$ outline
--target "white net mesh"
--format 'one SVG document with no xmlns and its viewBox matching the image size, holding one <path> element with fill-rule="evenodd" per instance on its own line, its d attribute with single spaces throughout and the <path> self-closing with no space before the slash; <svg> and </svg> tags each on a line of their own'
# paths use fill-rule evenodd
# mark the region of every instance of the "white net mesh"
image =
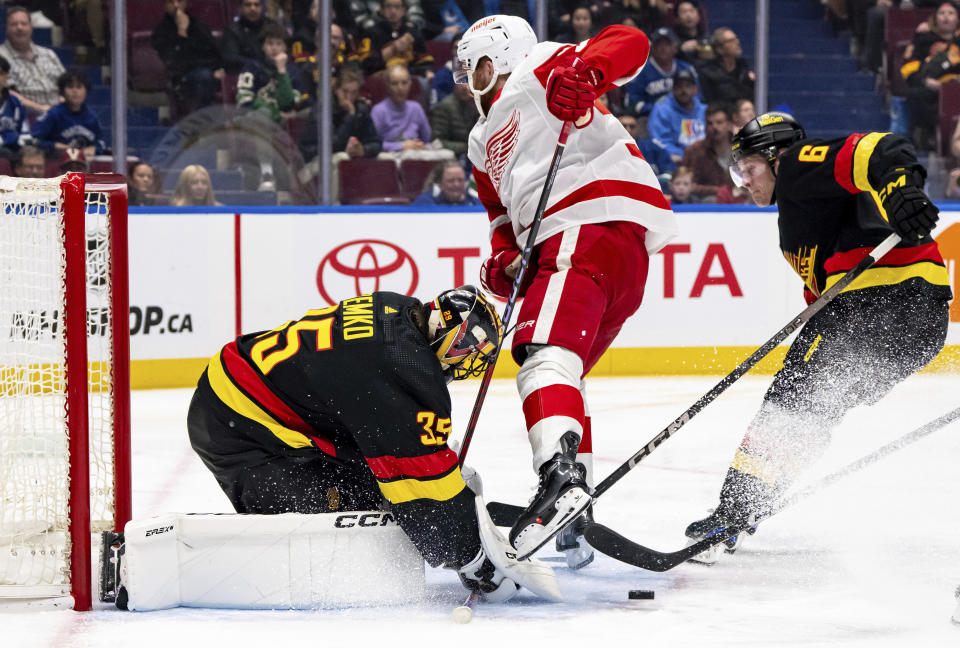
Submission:
<svg viewBox="0 0 960 648">
<path fill-rule="evenodd" d="M 63 214 L 59 179 L 19 182 L 14 191 L 0 191 L 0 410 L 0 597 L 53 596 L 70 593 L 69 444 L 66 415 L 64 313 L 65 296 Z M 89 387 L 91 518 L 93 531 L 113 526 L 113 419 L 111 355 L 112 321 L 109 288 L 109 213 L 106 193 L 87 194 L 87 303 Z"/>
<path fill-rule="evenodd" d="M 91 530 L 95 533 L 112 528 L 114 519 L 114 499 L 113 394 L 112 349 L 113 315 L 111 307 L 109 193 L 88 191 L 85 195 L 87 254 L 86 258 L 87 288 L 89 391 L 88 405 L 89 413 L 91 513 Z"/>
</svg>

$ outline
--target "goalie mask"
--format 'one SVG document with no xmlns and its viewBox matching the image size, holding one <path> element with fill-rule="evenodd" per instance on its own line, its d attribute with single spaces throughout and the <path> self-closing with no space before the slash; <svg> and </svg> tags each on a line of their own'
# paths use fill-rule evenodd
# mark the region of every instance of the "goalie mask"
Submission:
<svg viewBox="0 0 960 648">
<path fill-rule="evenodd" d="M 455 84 L 467 84 L 473 95 L 481 115 L 485 114 L 480 105 L 480 97 L 492 89 L 500 75 L 512 73 L 520 64 L 537 42 L 537 37 L 529 23 L 520 17 L 505 15 L 493 15 L 479 20 L 470 27 L 459 42 L 456 55 L 452 63 Z M 493 65 L 493 75 L 486 87 L 481 89 L 474 87 L 473 74 L 483 57 L 489 58 Z"/>
<path fill-rule="evenodd" d="M 431 304 L 428 325 L 428 337 L 431 347 L 441 364 L 448 380 L 458 380 L 480 375 L 491 360 L 503 337 L 503 327 L 497 312 L 481 291 L 469 285 L 442 292 Z"/>
</svg>

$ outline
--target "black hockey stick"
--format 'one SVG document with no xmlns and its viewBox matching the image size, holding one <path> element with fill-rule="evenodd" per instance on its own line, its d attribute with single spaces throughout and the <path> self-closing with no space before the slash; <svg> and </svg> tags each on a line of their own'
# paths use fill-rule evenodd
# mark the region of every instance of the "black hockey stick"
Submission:
<svg viewBox="0 0 960 648">
<path fill-rule="evenodd" d="M 780 343 L 809 320 L 849 285 L 864 271 L 881 258 L 902 239 L 894 232 L 876 246 L 869 254 L 828 289 L 813 303 L 809 305 L 799 314 L 756 351 L 740 364 L 709 391 L 601 482 L 594 490 L 593 497 L 594 501 L 681 428 L 731 385 L 744 375 Z"/>
<path fill-rule="evenodd" d="M 520 264 L 502 317 L 503 329 L 507 331 L 524 278 L 531 259 L 542 220 L 573 122 L 567 121 L 563 124 L 533 220 L 530 227 L 525 246 L 522 252 Z M 485 369 L 471 415 L 459 449 L 459 462 L 462 467 L 476 428 L 482 406 L 484 402 L 504 340 L 501 339 Z"/>
<path fill-rule="evenodd" d="M 600 552 L 632 565 L 651 571 L 662 572 L 670 569 L 746 530 L 750 526 L 773 516 L 844 478 L 915 442 L 952 422 L 960 417 L 959 407 L 864 456 L 776 503 L 770 511 L 756 518 L 750 525 L 720 529 L 705 538 L 677 551 L 671 552 L 660 552 L 638 544 L 622 536 L 605 526 L 595 523 L 588 525 L 585 536 L 590 545 Z"/>
</svg>

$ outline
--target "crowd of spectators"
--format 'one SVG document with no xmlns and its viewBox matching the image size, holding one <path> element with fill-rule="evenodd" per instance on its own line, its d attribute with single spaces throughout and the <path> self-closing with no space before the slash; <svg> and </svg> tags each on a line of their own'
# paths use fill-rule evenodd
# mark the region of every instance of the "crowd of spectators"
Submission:
<svg viewBox="0 0 960 648">
<path fill-rule="evenodd" d="M 439 163 L 422 188 L 418 175 L 402 197 L 388 196 L 390 202 L 457 204 L 472 198 L 466 137 L 480 115 L 467 88 L 454 85 L 451 63 L 461 33 L 481 16 L 502 11 L 534 20 L 533 0 L 333 0 L 331 88 L 320 90 L 317 51 L 318 0 L 223 0 L 223 10 L 236 12 L 214 26 L 197 0 L 162 0 L 164 12 L 148 39 L 166 72 L 170 125 L 206 109 L 218 110 L 235 135 L 229 153 L 205 164 L 217 183 L 231 173 L 241 178 L 243 191 L 274 192 L 278 200 L 292 203 L 317 201 L 317 121 L 322 103 L 329 100 L 333 114 L 333 194 L 338 193 L 340 163 L 376 159 L 395 161 L 399 184 L 408 184 L 403 162 Z M 676 202 L 743 202 L 725 171 L 726 148 L 732 135 L 754 116 L 754 66 L 743 55 L 739 35 L 728 26 L 709 22 L 708 5 L 694 0 L 552 0 L 547 3 L 549 40 L 578 43 L 611 24 L 633 25 L 647 32 L 651 46 L 649 62 L 635 79 L 602 99 L 624 126 Z M 39 44 L 33 30 L 69 20 L 86 28 L 75 58 L 82 63 L 107 63 L 105 0 L 26 0 L 23 6 L 6 4 L 6 39 L 0 46 L 0 158 L 17 173 L 49 175 L 51 170 L 89 167 L 96 156 L 109 152 L 97 113 L 87 104 L 92 83 L 82 69 L 63 65 L 55 50 Z M 950 158 L 937 182 L 948 175 L 944 194 L 957 197 L 960 146 L 938 119 L 944 84 L 960 84 L 960 8 L 954 0 L 809 0 L 822 5 L 851 36 L 851 52 L 864 74 L 878 74 L 880 90 L 902 95 L 906 132 L 920 151 L 937 151 Z M 210 172 L 139 164 L 130 170 L 131 204 L 217 204 Z M 890 60 L 884 27 L 891 16 L 910 9 L 924 11 L 899 59 Z M 175 197 L 164 197 L 160 173 L 180 188 Z M 459 198 L 457 166 L 464 171 L 465 198 Z M 888 77 L 903 85 L 900 91 L 885 86 Z M 204 181 L 210 193 L 196 198 Z"/>
<path fill-rule="evenodd" d="M 453 84 L 451 60 L 462 31 L 484 15 L 501 11 L 534 19 L 534 2 L 526 0 L 334 0 L 331 33 L 333 87 L 318 90 L 317 48 L 318 0 L 240 0 L 227 4 L 237 10 L 231 21 L 215 30 L 190 6 L 190 0 L 163 0 L 164 13 L 149 39 L 169 78 L 170 120 L 173 124 L 209 107 L 229 106 L 234 112 L 224 113 L 244 144 L 217 159 L 217 171 L 241 171 L 244 189 L 274 192 L 289 203 L 317 201 L 317 122 L 323 100 L 329 101 L 333 112 L 333 196 L 341 185 L 340 164 L 365 159 L 395 160 L 400 178 L 405 160 L 442 162 L 420 196 L 408 195 L 407 199 L 458 204 L 456 165 L 470 178 L 465 141 L 479 114 L 469 89 Z M 707 136 L 706 103 L 726 101 L 728 119 L 736 117 L 735 102 L 753 98 L 753 73 L 732 30 L 720 26 L 711 32 L 697 0 L 557 0 L 548 3 L 550 40 L 577 43 L 618 22 L 643 29 L 651 37 L 651 61 L 636 80 L 604 99 L 611 111 L 623 122 L 666 186 L 688 146 Z M 17 83 L 0 110 L 3 144 L 0 154 L 14 156 L 22 137 L 42 122 L 42 149 L 81 148 L 87 158 L 102 152 L 102 138 L 95 127 L 70 141 L 63 138 L 62 112 L 79 122 L 86 115 L 76 74 L 61 88 L 65 70 L 47 73 L 46 94 L 25 94 L 26 84 Z M 10 55 L 44 61 L 44 49 L 30 45 L 28 14 L 7 30 Z M 138 200 L 151 201 L 158 195 L 157 172 L 144 165 L 136 170 L 153 178 L 149 192 L 146 178 L 131 183 Z M 52 117 L 31 121 L 25 132 L 12 116 L 25 112 L 45 113 L 62 99 Z M 716 194 L 698 188 L 692 195 L 704 201 L 716 200 Z M 189 192 L 179 191 L 176 201 L 185 200 Z M 202 182 L 194 169 L 191 181 Z"/>
<path fill-rule="evenodd" d="M 952 0 L 831 0 L 828 4 L 832 18 L 841 27 L 849 26 L 851 34 L 850 50 L 862 73 L 876 75 L 879 87 L 887 92 L 891 106 L 891 128 L 911 137 L 916 148 L 922 152 L 950 153 L 947 146 L 939 147 L 936 136 L 939 96 L 943 84 L 957 79 L 960 74 L 960 4 Z M 913 35 L 904 43 L 900 23 L 915 14 L 912 22 L 906 25 Z M 898 26 L 887 30 L 887 23 L 895 19 Z M 950 135 L 945 132 L 940 135 L 945 139 Z"/>
<path fill-rule="evenodd" d="M 534 20 L 533 0 L 332 0 L 332 87 L 319 89 L 317 29 L 318 0 L 224 0 L 221 9 L 235 14 L 211 25 L 208 1 L 162 0 L 163 12 L 149 34 L 149 44 L 166 73 L 167 124 L 176 125 L 197 114 L 214 114 L 233 134 L 233 142 L 203 165 L 156 169 L 140 161 L 129 169 L 131 204 L 216 204 L 214 181 L 236 173 L 245 191 L 274 192 L 279 200 L 293 203 L 317 201 L 317 120 L 324 100 L 333 108 L 334 196 L 340 186 L 340 164 L 361 160 L 394 160 L 409 201 L 468 205 L 472 199 L 465 141 L 480 115 L 469 89 L 453 84 L 451 60 L 462 32 L 485 14 L 508 13 Z M 689 146 L 713 132 L 705 113 L 708 102 L 726 101 L 728 119 L 738 115 L 734 102 L 752 98 L 752 71 L 732 30 L 720 26 L 711 32 L 697 0 L 554 0 L 547 3 L 550 41 L 579 43 L 611 24 L 627 24 L 644 30 L 651 38 L 651 61 L 636 80 L 602 99 L 633 137 L 666 187 Z M 109 154 L 103 127 L 87 101 L 92 85 L 83 69 L 64 66 L 53 49 L 35 43 L 33 28 L 64 24 L 63 18 L 87 26 L 76 57 L 87 64 L 107 61 L 105 0 L 26 0 L 27 7 L 6 5 L 6 38 L 0 47 L 0 159 L 7 158 L 18 172 L 48 174 L 52 167 L 81 168 L 99 155 Z M 438 163 L 417 196 L 420 179 L 405 176 L 403 163 Z M 700 182 L 698 164 L 691 164 L 694 198 L 709 201 L 717 198 L 703 187 L 720 187 L 720 183 Z M 161 174 L 171 183 L 177 177 L 175 193 L 164 198 Z M 151 151 L 133 151 L 149 159 Z"/>
</svg>

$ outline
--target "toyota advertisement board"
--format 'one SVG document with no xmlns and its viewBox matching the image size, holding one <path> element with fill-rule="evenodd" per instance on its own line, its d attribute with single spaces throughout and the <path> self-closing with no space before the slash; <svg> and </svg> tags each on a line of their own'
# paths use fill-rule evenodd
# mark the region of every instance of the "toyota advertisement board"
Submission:
<svg viewBox="0 0 960 648">
<path fill-rule="evenodd" d="M 445 289 L 465 283 L 479 284 L 479 268 L 489 252 L 487 220 L 483 212 L 346 211 L 289 213 L 278 209 L 276 213 L 136 213 L 131 216 L 131 333 L 135 384 L 158 386 L 166 379 L 137 381 L 138 370 L 168 372 L 170 367 L 150 361 L 189 362 L 188 376 L 201 371 L 204 361 L 238 333 L 264 330 L 352 296 L 378 290 L 390 290 L 428 300 Z M 746 210 L 742 212 L 687 211 L 679 213 L 680 235 L 651 257 L 643 307 L 624 326 L 613 347 L 646 352 L 627 357 L 682 356 L 684 349 L 756 348 L 804 307 L 801 282 L 779 253 L 775 212 Z M 936 233 L 955 284 L 960 263 L 960 212 L 945 212 Z M 960 344 L 960 306 L 954 305 L 948 344 Z M 655 366 L 636 364 L 637 373 L 653 371 Z M 630 373 L 632 366 L 621 363 L 617 373 Z M 607 371 L 601 361 L 596 371 Z"/>
</svg>

